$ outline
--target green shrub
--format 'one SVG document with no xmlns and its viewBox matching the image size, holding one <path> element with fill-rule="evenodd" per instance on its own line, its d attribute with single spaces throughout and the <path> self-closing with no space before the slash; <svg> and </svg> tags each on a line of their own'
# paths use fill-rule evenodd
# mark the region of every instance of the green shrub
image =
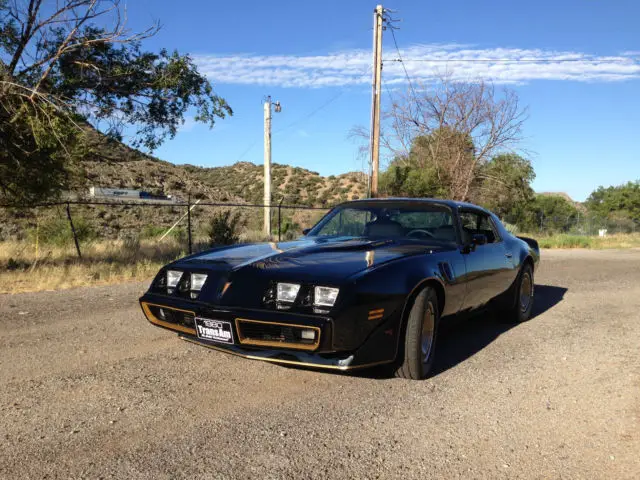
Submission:
<svg viewBox="0 0 640 480">
<path fill-rule="evenodd" d="M 206 231 L 209 242 L 214 245 L 229 245 L 239 242 L 239 230 L 245 223 L 238 211 L 234 213 L 230 210 L 225 210 L 214 214 L 211 219 Z"/>
<path fill-rule="evenodd" d="M 41 225 L 37 234 L 41 243 L 60 247 L 64 247 L 72 245 L 74 241 L 73 236 L 69 222 L 67 218 L 57 218 L 46 221 Z M 83 217 L 75 217 L 73 220 L 77 238 L 80 243 L 84 243 L 92 240 L 96 237 L 96 233 L 88 222 Z M 32 229 L 29 233 L 30 237 L 35 240 L 36 233 L 36 229 Z"/>
<path fill-rule="evenodd" d="M 280 236 L 281 240 L 291 240 L 296 238 L 300 235 L 302 230 L 299 224 L 295 222 L 289 218 L 283 218 L 281 223 L 281 227 Z"/>
<path fill-rule="evenodd" d="M 149 239 L 161 236 L 166 232 L 167 228 L 159 226 L 151 225 L 147 225 L 143 227 L 140 233 L 140 238 L 145 239 Z"/>
</svg>

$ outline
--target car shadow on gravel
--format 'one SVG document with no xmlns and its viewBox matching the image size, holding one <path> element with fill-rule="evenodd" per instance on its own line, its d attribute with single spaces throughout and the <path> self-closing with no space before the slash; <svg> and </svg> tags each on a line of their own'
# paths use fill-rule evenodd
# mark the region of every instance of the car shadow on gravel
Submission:
<svg viewBox="0 0 640 480">
<path fill-rule="evenodd" d="M 443 323 L 439 335 L 436 358 L 431 376 L 435 376 L 463 362 L 494 341 L 497 337 L 511 329 L 519 325 L 507 322 L 491 311 L 468 318 L 456 318 L 449 322 Z M 529 322 L 535 321 L 536 317 L 544 313 L 562 301 L 568 288 L 549 285 L 535 285 L 535 301 Z"/>
<path fill-rule="evenodd" d="M 502 334 L 519 325 L 506 322 L 492 312 L 488 311 L 471 316 L 451 318 L 441 324 L 438 338 L 435 362 L 430 376 L 434 377 L 463 362 L 487 346 Z M 535 285 L 535 301 L 531 317 L 528 322 L 535 321 L 536 317 L 549 310 L 562 301 L 568 288 L 549 285 Z M 359 371 L 350 372 L 349 375 L 358 377 L 382 379 L 392 378 L 392 372 L 388 369 L 375 368 Z"/>
</svg>

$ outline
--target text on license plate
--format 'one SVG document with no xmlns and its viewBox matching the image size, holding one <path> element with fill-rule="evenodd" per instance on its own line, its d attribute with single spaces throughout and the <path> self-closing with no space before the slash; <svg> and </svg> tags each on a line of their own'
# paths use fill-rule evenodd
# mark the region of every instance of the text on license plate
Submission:
<svg viewBox="0 0 640 480">
<path fill-rule="evenodd" d="M 231 322 L 196 317 L 195 320 L 197 336 L 202 339 L 223 343 L 234 344 Z"/>
</svg>

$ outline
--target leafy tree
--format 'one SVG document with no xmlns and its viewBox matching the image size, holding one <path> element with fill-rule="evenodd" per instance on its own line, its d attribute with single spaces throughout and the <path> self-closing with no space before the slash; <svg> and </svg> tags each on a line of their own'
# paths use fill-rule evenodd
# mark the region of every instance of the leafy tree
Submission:
<svg viewBox="0 0 640 480">
<path fill-rule="evenodd" d="M 456 193 L 465 188 L 467 178 L 472 178 L 467 200 L 485 206 L 510 222 L 517 223 L 523 219 L 528 205 L 533 199 L 534 193 L 530 185 L 535 177 L 533 167 L 527 159 L 515 154 L 501 154 L 482 164 L 475 163 L 473 144 L 469 137 L 446 128 L 429 135 L 415 138 L 408 155 L 396 157 L 380 178 L 381 191 L 387 195 L 412 197 L 457 198 Z"/>
<path fill-rule="evenodd" d="M 0 195 L 4 200 L 37 201 L 53 195 L 71 184 L 74 161 L 85 153 L 91 124 L 115 139 L 121 139 L 124 128 L 128 126 L 135 132 L 134 146 L 154 150 L 165 140 L 174 136 L 190 110 L 195 112 L 195 119 L 212 127 L 216 120 L 232 113 L 225 100 L 215 94 L 209 81 L 199 73 L 190 56 L 164 50 L 157 53 L 142 50 L 143 41 L 158 32 L 157 24 L 140 33 L 129 33 L 124 23 L 119 0 L 11 0 L 0 0 L 0 132 L 2 136 L 0 159 Z M 16 171 L 19 181 L 12 177 Z"/>
<path fill-rule="evenodd" d="M 601 186 L 590 195 L 586 201 L 586 205 L 590 213 L 597 215 L 604 218 L 615 218 L 619 221 L 625 220 L 630 220 L 636 224 L 640 223 L 640 180 L 617 186 L 611 186 L 606 188 Z"/>
<path fill-rule="evenodd" d="M 530 161 L 516 154 L 502 154 L 494 157 L 486 164 L 481 167 L 478 176 L 477 189 L 473 200 L 511 222 L 517 222 L 518 218 L 521 218 L 529 202 L 533 201 L 534 193 L 530 183 L 535 179 L 535 173 Z"/>
<path fill-rule="evenodd" d="M 417 91 L 411 88 L 407 93 L 395 96 L 385 114 L 386 120 L 382 137 L 383 145 L 395 155 L 392 163 L 405 165 L 407 160 L 411 168 L 430 169 L 444 189 L 445 196 L 452 199 L 470 201 L 479 170 L 493 157 L 503 152 L 511 150 L 520 142 L 522 127 L 528 113 L 520 106 L 516 93 L 507 89 L 497 90 L 489 81 L 463 82 L 446 75 L 441 77 L 435 86 Z M 368 133 L 355 130 L 354 135 L 368 138 Z"/>
<path fill-rule="evenodd" d="M 66 185 L 71 184 L 77 173 L 70 158 L 70 152 L 76 140 L 73 123 L 67 116 L 59 115 L 55 108 L 45 103 L 39 105 L 29 102 L 22 102 L 8 91 L 7 85 L 1 82 L 8 77 L 2 75 L 0 63 L 0 202 L 31 203 L 54 196 Z"/>
<path fill-rule="evenodd" d="M 387 194 L 397 196 L 447 198 L 460 198 L 459 192 L 466 189 L 466 181 L 468 177 L 475 178 L 477 171 L 473 149 L 473 143 L 470 137 L 447 127 L 443 127 L 428 135 L 419 136 L 413 139 L 409 152 L 405 155 L 397 155 L 388 168 L 380 177 L 381 191 Z"/>
<path fill-rule="evenodd" d="M 567 199 L 560 195 L 552 195 L 544 194 L 542 195 L 536 195 L 534 199 L 525 205 L 527 206 L 520 212 L 520 216 L 517 220 L 518 227 L 521 231 L 528 232 L 546 231 L 547 232 L 565 232 L 569 230 L 571 226 L 575 224 L 578 215 L 578 211 L 575 205 Z"/>
</svg>

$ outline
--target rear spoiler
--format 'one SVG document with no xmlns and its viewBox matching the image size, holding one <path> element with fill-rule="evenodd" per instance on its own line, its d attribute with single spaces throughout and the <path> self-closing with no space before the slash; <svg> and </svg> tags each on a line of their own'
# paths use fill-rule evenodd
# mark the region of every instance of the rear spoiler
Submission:
<svg viewBox="0 0 640 480">
<path fill-rule="evenodd" d="M 522 240 L 526 242 L 529 246 L 537 252 L 539 252 L 539 245 L 537 241 L 535 239 L 527 237 L 517 236 L 517 238 Z"/>
</svg>

